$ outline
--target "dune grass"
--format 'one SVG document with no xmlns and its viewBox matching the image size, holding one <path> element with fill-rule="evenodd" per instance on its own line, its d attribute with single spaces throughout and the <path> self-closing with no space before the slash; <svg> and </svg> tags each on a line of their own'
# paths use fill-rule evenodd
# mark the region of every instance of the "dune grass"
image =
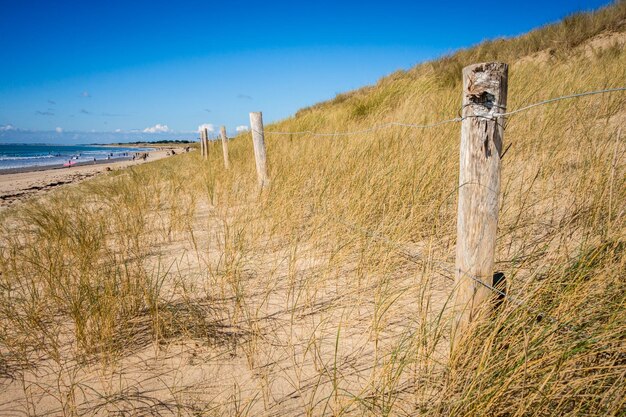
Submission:
<svg viewBox="0 0 626 417">
<path fill-rule="evenodd" d="M 623 415 L 626 405 L 625 219 L 626 177 L 624 168 L 626 95 L 617 93 L 559 102 L 510 117 L 503 141 L 511 146 L 504 159 L 496 267 L 507 275 L 507 292 L 524 305 L 506 301 L 490 319 L 478 324 L 459 346 L 449 346 L 455 231 L 460 125 L 448 124 L 422 131 L 399 127 L 351 137 L 266 136 L 271 184 L 266 190 L 258 190 L 250 135 L 245 133 L 228 142 L 232 169 L 223 169 L 220 143 L 212 144 L 208 162 L 195 152 L 123 170 L 50 193 L 0 213 L 0 345 L 1 411 L 25 415 L 242 415 Z M 457 116 L 460 98 L 459 73 L 464 64 L 495 58 L 510 61 L 509 110 L 563 94 L 621 86 L 626 78 L 626 51 L 617 43 L 590 51 L 585 42 L 599 33 L 624 31 L 624 1 L 594 14 L 578 15 L 515 39 L 495 41 L 381 80 L 377 85 L 343 95 L 270 126 L 266 130 L 331 132 L 358 129 L 388 122 L 428 123 Z M 545 57 L 528 55 L 556 47 Z"/>
</svg>

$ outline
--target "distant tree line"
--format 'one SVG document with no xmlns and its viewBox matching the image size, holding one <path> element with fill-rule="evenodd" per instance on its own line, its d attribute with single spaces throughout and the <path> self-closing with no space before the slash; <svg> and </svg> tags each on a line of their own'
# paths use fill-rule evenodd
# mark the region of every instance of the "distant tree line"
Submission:
<svg viewBox="0 0 626 417">
<path fill-rule="evenodd" d="M 191 140 L 167 140 L 149 141 L 145 141 L 140 141 L 129 142 L 117 143 L 112 143 L 112 145 L 129 145 L 150 144 L 190 144 L 197 143 L 197 141 Z M 108 144 L 95 143 L 91 145 L 106 145 Z"/>
<path fill-rule="evenodd" d="M 152 144 L 165 144 L 169 143 L 188 144 L 195 143 L 195 141 L 191 140 L 159 140 L 157 141 L 143 141 L 127 142 L 127 144 L 141 144 L 145 143 Z"/>
</svg>

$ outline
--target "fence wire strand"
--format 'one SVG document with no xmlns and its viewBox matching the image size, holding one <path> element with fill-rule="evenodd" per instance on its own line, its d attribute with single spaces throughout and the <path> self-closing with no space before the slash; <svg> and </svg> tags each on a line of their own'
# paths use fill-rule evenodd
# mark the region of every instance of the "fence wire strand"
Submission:
<svg viewBox="0 0 626 417">
<path fill-rule="evenodd" d="M 410 261 L 417 263 L 421 262 L 425 264 L 430 264 L 438 267 L 443 271 L 451 275 L 443 275 L 447 280 L 455 281 L 456 272 L 456 268 L 452 262 L 440 261 L 428 258 L 421 254 L 407 249 L 402 245 L 377 232 L 370 231 L 342 219 L 331 219 L 331 220 L 343 226 L 349 230 L 359 233 L 384 244 L 392 250 Z M 556 325 L 561 329 L 581 335 L 586 338 L 590 337 L 588 333 L 563 322 L 540 310 L 527 305 L 525 301 L 504 291 L 465 271 L 459 269 L 458 271 L 460 276 L 470 279 L 513 304 L 517 307 L 525 310 L 529 313 L 535 316 L 539 320 L 545 318 L 551 323 Z"/>
<path fill-rule="evenodd" d="M 332 137 L 356 135 L 368 133 L 391 127 L 403 127 L 417 129 L 424 129 L 431 128 L 451 123 L 460 122 L 468 118 L 474 117 L 492 119 L 499 118 L 516 114 L 526 111 L 532 108 L 560 101 L 594 95 L 600 94 L 626 91 L 626 87 L 617 87 L 615 88 L 591 91 L 562 96 L 545 100 L 531 104 L 509 112 L 499 113 L 494 113 L 490 115 L 483 115 L 458 117 L 427 124 L 416 124 L 400 122 L 390 122 L 364 129 L 352 131 L 336 132 L 315 132 L 310 130 L 298 131 L 281 131 L 267 130 L 263 132 L 258 132 L 253 129 L 256 133 L 261 133 L 275 135 L 307 135 L 325 137 Z"/>
<path fill-rule="evenodd" d="M 616 88 L 601 90 L 591 91 L 554 98 L 531 104 L 515 110 L 509 112 L 501 113 L 497 113 L 493 116 L 500 117 L 509 116 L 539 106 L 559 101 L 593 95 L 605 93 L 618 92 L 622 91 L 626 91 L 626 87 L 620 87 Z"/>
<path fill-rule="evenodd" d="M 333 133 L 327 132 L 326 133 L 310 131 L 311 130 L 290 132 L 272 131 L 265 131 L 266 134 L 283 135 L 291 135 L 308 134 L 314 136 L 346 136 L 367 133 L 383 129 L 388 127 L 395 126 L 413 128 L 421 129 L 434 127 L 449 123 L 458 122 L 464 120 L 460 116 L 452 119 L 437 122 L 430 124 L 414 124 L 398 122 L 391 122 L 365 129 L 355 131 L 337 132 Z"/>
</svg>

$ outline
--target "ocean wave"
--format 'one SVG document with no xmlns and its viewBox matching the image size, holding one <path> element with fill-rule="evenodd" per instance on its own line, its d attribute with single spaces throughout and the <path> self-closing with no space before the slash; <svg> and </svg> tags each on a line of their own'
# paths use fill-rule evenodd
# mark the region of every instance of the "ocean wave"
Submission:
<svg viewBox="0 0 626 417">
<path fill-rule="evenodd" d="M 50 155 L 28 156 L 6 156 L 0 155 L 0 161 L 4 161 L 23 160 L 46 159 L 51 158 L 58 158 L 59 156 L 54 155 Z"/>
</svg>

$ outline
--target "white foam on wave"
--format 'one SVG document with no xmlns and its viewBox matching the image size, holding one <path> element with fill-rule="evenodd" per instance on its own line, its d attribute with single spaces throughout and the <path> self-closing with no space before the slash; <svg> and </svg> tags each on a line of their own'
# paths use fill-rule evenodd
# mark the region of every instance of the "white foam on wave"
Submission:
<svg viewBox="0 0 626 417">
<path fill-rule="evenodd" d="M 59 156 L 53 155 L 49 155 L 27 156 L 8 156 L 0 155 L 0 161 L 4 161 L 23 160 L 28 160 L 41 159 L 54 158 Z"/>
</svg>

